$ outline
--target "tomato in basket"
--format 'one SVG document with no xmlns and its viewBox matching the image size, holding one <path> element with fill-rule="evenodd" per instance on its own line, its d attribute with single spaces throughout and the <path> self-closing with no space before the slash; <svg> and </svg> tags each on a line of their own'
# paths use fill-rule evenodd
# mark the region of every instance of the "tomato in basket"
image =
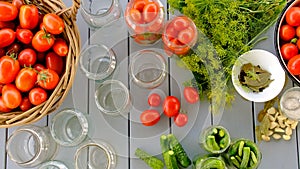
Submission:
<svg viewBox="0 0 300 169">
<path fill-rule="evenodd" d="M 47 31 L 52 34 L 59 34 L 63 32 L 64 28 L 64 23 L 62 19 L 57 15 L 53 13 L 50 13 L 46 14 L 43 18 L 43 24 L 46 30 Z"/>
<path fill-rule="evenodd" d="M 34 29 L 38 24 L 39 19 L 39 15 L 38 8 L 34 5 L 22 5 L 20 8 L 19 14 L 19 18 L 20 26 L 25 29 Z"/>
<path fill-rule="evenodd" d="M 42 70 L 38 73 L 37 80 L 38 85 L 44 89 L 49 90 L 50 90 L 54 89 L 57 85 L 59 81 L 59 77 L 57 73 L 53 70 L 49 69 L 45 69 L 43 70 Z"/>
<path fill-rule="evenodd" d="M 7 84 L 3 86 L 2 91 L 2 97 L 4 104 L 7 108 L 13 109 L 18 107 L 21 104 L 22 98 L 21 92 L 17 89 L 15 85 L 11 84 Z"/>
<path fill-rule="evenodd" d="M 2 1 L 0 1 L 0 21 L 11 21 L 15 19 L 18 15 L 18 11 L 17 7 L 12 4 L 8 2 Z"/>
<path fill-rule="evenodd" d="M 52 35 L 48 33 L 44 30 L 41 30 L 37 32 L 34 36 L 32 40 L 32 45 L 36 51 L 37 50 L 39 52 L 44 52 L 50 49 L 53 45 L 55 41 L 53 35 Z"/>
</svg>

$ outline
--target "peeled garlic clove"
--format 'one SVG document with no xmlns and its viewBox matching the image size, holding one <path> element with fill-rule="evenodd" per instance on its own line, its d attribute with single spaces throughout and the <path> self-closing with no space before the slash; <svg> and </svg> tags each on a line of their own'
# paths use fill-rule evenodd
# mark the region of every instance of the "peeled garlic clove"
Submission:
<svg viewBox="0 0 300 169">
<path fill-rule="evenodd" d="M 276 128 L 278 125 L 278 123 L 273 121 L 273 122 L 270 123 L 270 127 L 268 128 L 272 129 Z"/>
<path fill-rule="evenodd" d="M 272 135 L 274 139 L 279 140 L 281 137 L 282 136 L 278 134 L 274 134 Z"/>
<path fill-rule="evenodd" d="M 261 138 L 265 141 L 267 142 L 270 141 L 270 137 L 265 135 L 261 135 Z"/>
<path fill-rule="evenodd" d="M 292 136 L 292 128 L 291 127 L 287 127 L 285 130 L 285 134 L 290 136 L 291 134 Z"/>
<path fill-rule="evenodd" d="M 283 139 L 287 141 L 291 139 L 291 136 L 289 135 L 283 135 L 283 137 L 282 135 Z"/>
<path fill-rule="evenodd" d="M 267 112 L 267 113 L 271 115 L 276 113 L 276 109 L 273 107 L 272 107 L 268 109 Z"/>
</svg>

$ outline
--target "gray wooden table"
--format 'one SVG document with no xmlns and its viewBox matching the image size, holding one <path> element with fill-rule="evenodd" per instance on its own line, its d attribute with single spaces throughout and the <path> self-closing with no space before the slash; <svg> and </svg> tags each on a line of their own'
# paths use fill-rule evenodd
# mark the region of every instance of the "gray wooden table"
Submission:
<svg viewBox="0 0 300 169">
<path fill-rule="evenodd" d="M 150 93 L 155 91 L 167 95 L 173 95 L 179 97 L 183 101 L 182 91 L 182 83 L 192 77 L 192 74 L 188 71 L 178 67 L 174 58 L 167 58 L 169 75 L 161 86 L 152 90 L 141 89 L 131 82 L 126 72 L 130 61 L 130 54 L 141 49 L 146 48 L 138 45 L 128 37 L 127 29 L 123 26 L 122 21 L 110 29 L 93 31 L 89 29 L 78 13 L 77 22 L 81 36 L 83 48 L 88 43 L 103 43 L 111 47 L 115 50 L 117 57 L 117 67 L 114 73 L 110 78 L 118 79 L 128 86 L 131 96 L 133 106 L 130 112 L 127 116 L 123 116 L 113 117 L 104 115 L 98 110 L 94 101 L 94 92 L 97 82 L 87 79 L 80 69 L 78 69 L 76 78 L 68 97 L 64 102 L 60 109 L 74 107 L 83 112 L 87 112 L 92 119 L 91 123 L 92 129 L 88 137 L 102 139 L 110 143 L 114 148 L 118 156 L 116 169 L 140 169 L 148 167 L 140 160 L 136 159 L 134 152 L 136 148 L 140 147 L 152 154 L 160 156 L 160 151 L 159 138 L 161 134 L 174 133 L 179 139 L 191 158 L 200 153 L 206 153 L 198 144 L 198 137 L 203 128 L 213 124 L 219 124 L 227 128 L 233 138 L 244 137 L 256 141 L 255 136 L 255 127 L 257 124 L 257 114 L 263 107 L 263 103 L 256 103 L 245 100 L 236 93 L 236 99 L 231 107 L 225 108 L 222 117 L 209 114 L 209 109 L 210 105 L 209 101 L 203 100 L 196 104 L 190 105 L 182 101 L 182 105 L 189 113 L 189 123 L 184 128 L 179 128 L 173 125 L 173 122 L 163 116 L 161 120 L 158 124 L 152 127 L 146 127 L 139 123 L 139 113 L 147 108 L 147 97 Z M 290 141 L 279 141 L 263 142 L 259 143 L 263 156 L 261 164 L 259 168 L 264 169 L 295 169 L 299 168 L 299 146 L 300 134 L 297 129 Z M 8 158 L 5 149 L 5 142 L 15 128 L 0 129 L 0 169 L 19 169 L 19 167 Z M 71 168 L 74 168 L 74 155 L 76 147 L 67 148 L 61 146 L 55 159 L 63 161 Z M 274 29 L 273 27 L 265 34 L 270 38 L 259 43 L 255 48 L 265 49 L 275 54 L 273 39 L 273 33 Z M 36 125 L 45 126 L 49 125 L 55 112 L 38 122 Z M 124 11 L 127 2 L 125 0 L 119 0 Z M 161 49 L 161 42 L 149 48 Z M 288 80 L 286 88 L 290 88 L 293 84 Z M 71 1 L 65 0 L 67 5 L 71 5 Z M 162 0 L 164 6 L 167 7 L 166 0 Z"/>
</svg>

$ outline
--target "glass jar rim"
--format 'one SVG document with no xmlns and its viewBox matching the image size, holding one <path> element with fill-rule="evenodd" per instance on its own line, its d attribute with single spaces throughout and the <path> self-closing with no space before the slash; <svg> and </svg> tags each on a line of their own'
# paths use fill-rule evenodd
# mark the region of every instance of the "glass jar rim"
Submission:
<svg viewBox="0 0 300 169">
<path fill-rule="evenodd" d="M 111 0 L 111 3 L 108 9 L 104 12 L 100 14 L 95 14 L 89 13 L 91 12 L 87 10 L 82 6 L 84 6 L 84 2 L 85 1 L 81 0 L 80 4 L 81 3 L 80 7 L 81 5 L 81 10 L 85 11 L 84 12 L 89 14 L 90 15 L 97 17 L 103 17 L 109 15 L 113 9 L 113 7 L 116 1 L 117 3 L 117 0 Z"/>
</svg>

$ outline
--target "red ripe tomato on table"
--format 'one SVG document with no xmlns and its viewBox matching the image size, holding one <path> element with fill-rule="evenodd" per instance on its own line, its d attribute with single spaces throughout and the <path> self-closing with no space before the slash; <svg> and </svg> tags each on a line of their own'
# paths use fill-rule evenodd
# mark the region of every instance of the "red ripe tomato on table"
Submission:
<svg viewBox="0 0 300 169">
<path fill-rule="evenodd" d="M 188 115 L 184 113 L 179 113 L 178 115 L 174 117 L 174 122 L 176 126 L 181 127 L 185 126 L 188 122 Z"/>
<path fill-rule="evenodd" d="M 185 87 L 183 92 L 184 96 L 184 97 L 187 102 L 192 104 L 197 102 L 198 100 L 199 102 L 199 95 L 197 90 L 193 87 Z"/>
<path fill-rule="evenodd" d="M 156 110 L 145 110 L 145 111 L 141 113 L 140 117 L 140 121 L 141 121 L 143 125 L 148 126 L 152 126 L 159 122 L 160 118 L 160 115 L 158 111 Z"/>
<path fill-rule="evenodd" d="M 177 97 L 173 96 L 167 96 L 164 101 L 163 106 L 163 110 L 164 114 L 168 117 L 174 117 L 178 115 L 180 110 L 180 102 Z"/>
</svg>

